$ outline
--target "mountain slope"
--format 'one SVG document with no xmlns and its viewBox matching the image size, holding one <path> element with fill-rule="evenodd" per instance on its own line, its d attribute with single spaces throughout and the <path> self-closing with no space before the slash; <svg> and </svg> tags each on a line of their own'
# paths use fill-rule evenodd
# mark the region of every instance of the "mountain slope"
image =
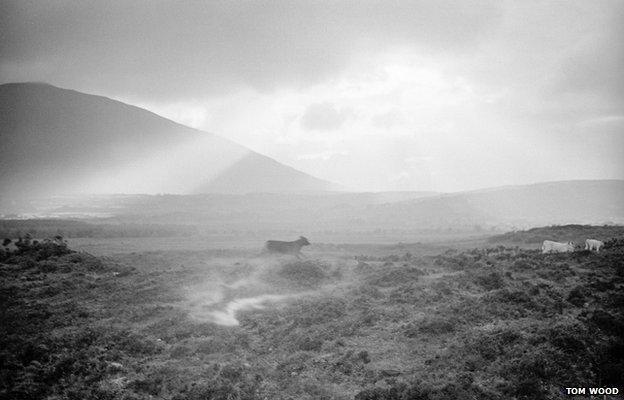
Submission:
<svg viewBox="0 0 624 400">
<path fill-rule="evenodd" d="M 476 191 L 456 193 L 379 206 L 370 212 L 378 220 L 402 225 L 453 226 L 469 226 L 470 224 L 499 225 L 522 227 L 575 223 L 605 223 L 609 222 L 624 223 L 624 180 L 580 180 L 575 181 L 549 182 L 527 185 L 502 187 Z"/>
<path fill-rule="evenodd" d="M 200 232 L 240 232 L 234 237 L 255 233 L 262 237 L 269 232 L 287 232 L 286 237 L 304 233 L 315 240 L 342 240 L 348 242 L 360 240 L 383 241 L 419 241 L 430 235 L 463 232 L 484 233 L 484 229 L 505 230 L 550 225 L 583 224 L 624 224 L 624 181 L 618 180 L 551 182 L 532 185 L 496 188 L 480 191 L 445 194 L 415 192 L 375 193 L 258 193 L 241 195 L 223 194 L 209 194 L 193 196 L 77 196 L 73 198 L 57 198 L 32 202 L 20 202 L 16 208 L 0 208 L 0 213 L 45 217 L 69 217 L 88 218 L 95 215 L 110 217 L 109 223 L 162 224 L 183 224 L 196 226 Z"/>
<path fill-rule="evenodd" d="M 35 196 L 82 193 L 176 193 L 180 194 L 214 192 L 234 193 L 319 191 L 337 189 L 330 183 L 310 176 L 220 137 L 178 124 L 145 110 L 106 98 L 36 83 L 0 84 L 0 183 L 4 197 Z"/>
</svg>

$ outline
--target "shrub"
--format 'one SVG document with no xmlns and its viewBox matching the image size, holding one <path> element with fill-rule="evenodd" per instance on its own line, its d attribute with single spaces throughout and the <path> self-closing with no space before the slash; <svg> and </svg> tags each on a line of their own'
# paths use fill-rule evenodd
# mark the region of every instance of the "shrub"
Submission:
<svg viewBox="0 0 624 400">
<path fill-rule="evenodd" d="M 479 274 L 474 277 L 475 283 L 480 286 L 486 290 L 490 290 L 499 289 L 505 286 L 505 281 L 502 275 L 498 272 L 492 272 L 485 274 Z"/>
<path fill-rule="evenodd" d="M 361 351 L 357 354 L 357 358 L 366 364 L 371 362 L 369 361 L 371 361 L 369 353 L 366 351 Z"/>
<path fill-rule="evenodd" d="M 493 292 L 487 296 L 487 300 L 494 302 L 506 303 L 520 305 L 527 307 L 534 307 L 534 303 L 528 293 L 522 290 L 517 290 L 501 289 Z"/>
<path fill-rule="evenodd" d="M 511 269 L 512 267 L 512 270 L 520 272 L 520 271 L 524 271 L 529 270 L 533 268 L 533 266 L 528 260 L 524 259 L 515 259 L 513 263 Z"/>
<path fill-rule="evenodd" d="M 382 287 L 389 287 L 416 281 L 425 273 L 421 270 L 417 268 L 409 266 L 403 266 L 399 267 L 391 267 L 386 270 L 377 271 L 366 277 L 366 281 L 368 284 Z"/>
<path fill-rule="evenodd" d="M 407 284 L 405 285 L 401 285 L 392 290 L 389 294 L 386 303 L 391 304 L 413 304 L 417 302 L 422 299 L 423 295 L 421 288 L 415 285 L 411 284 Z"/>
<path fill-rule="evenodd" d="M 588 290 L 582 286 L 576 286 L 573 290 L 572 289 L 566 299 L 569 302 L 577 307 L 582 307 L 585 303 L 587 299 L 586 298 L 589 294 Z"/>
<path fill-rule="evenodd" d="M 355 297 L 359 301 L 368 301 L 374 299 L 378 299 L 383 297 L 383 293 L 377 287 L 367 283 L 364 283 L 351 290 L 350 294 Z"/>
<path fill-rule="evenodd" d="M 596 346 L 595 356 L 596 356 L 592 369 L 596 377 L 599 377 L 603 385 L 612 385 L 621 387 L 624 383 L 624 379 L 621 372 L 624 371 L 624 340 L 620 334 L 620 337 L 616 339 L 612 339 Z"/>
<path fill-rule="evenodd" d="M 304 352 L 298 351 L 300 352 L 295 352 L 289 355 L 278 364 L 277 369 L 281 374 L 284 378 L 288 379 L 292 378 L 293 373 L 299 373 L 303 371 L 307 368 L 307 362 L 311 359 L 312 355 L 310 353 Z"/>
<path fill-rule="evenodd" d="M 552 346 L 561 350 L 570 355 L 574 354 L 575 357 L 582 358 L 591 344 L 592 339 L 592 335 L 581 323 L 564 323 L 558 323 L 552 326 L 546 327 L 537 335 L 531 339 L 535 343 L 542 340 Z"/>
<path fill-rule="evenodd" d="M 614 315 L 607 311 L 601 309 L 597 309 L 589 316 L 588 321 L 595 326 L 609 334 L 616 335 L 622 335 L 622 332 L 624 332 L 624 319 L 622 314 Z"/>
<path fill-rule="evenodd" d="M 333 371 L 343 375 L 350 375 L 358 372 L 358 373 L 363 371 L 363 364 L 370 362 L 367 352 L 360 352 L 357 354 L 352 350 L 348 350 L 345 354 L 341 355 L 338 359 L 333 362 L 332 367 Z"/>
<path fill-rule="evenodd" d="M 328 323 L 333 321 L 346 315 L 346 303 L 343 299 L 337 298 L 325 298 L 314 301 L 305 301 L 298 304 L 298 305 L 291 309 L 293 320 L 295 326 L 309 327 L 313 325 Z"/>
<path fill-rule="evenodd" d="M 313 351 L 315 352 L 320 351 L 324 342 L 324 335 L 314 332 L 302 332 L 298 331 L 292 333 L 286 337 L 283 341 L 283 343 L 287 343 L 289 347 L 296 351 Z M 330 335 L 325 335 L 328 339 Z"/>
<path fill-rule="evenodd" d="M 316 261 L 308 260 L 303 261 L 297 261 L 288 263 L 281 266 L 277 273 L 277 276 L 291 284 L 304 287 L 314 287 L 319 285 L 330 278 L 327 273 L 328 265 Z"/>
<path fill-rule="evenodd" d="M 445 334 L 453 332 L 457 329 L 458 322 L 455 318 L 439 317 L 432 317 L 420 322 L 413 322 L 407 325 L 404 332 L 407 337 L 415 337 L 419 334 L 432 334 L 436 335 L 441 334 Z"/>
</svg>

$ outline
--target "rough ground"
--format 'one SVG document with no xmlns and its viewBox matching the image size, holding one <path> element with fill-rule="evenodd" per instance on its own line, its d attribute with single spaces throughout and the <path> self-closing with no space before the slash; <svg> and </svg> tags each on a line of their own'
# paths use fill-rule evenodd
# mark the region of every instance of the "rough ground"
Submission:
<svg viewBox="0 0 624 400">
<path fill-rule="evenodd" d="M 600 255 L 583 251 L 572 254 L 542 255 L 538 251 L 502 246 L 417 254 L 394 248 L 360 247 L 357 254 L 335 250 L 314 252 L 309 259 L 265 258 L 240 250 L 155 251 L 96 257 L 85 253 L 1 255 L 0 398 L 194 399 L 546 399 L 571 398 L 562 394 L 563 387 L 618 386 L 624 391 L 621 373 L 624 369 L 624 241 L 612 241 Z"/>
</svg>

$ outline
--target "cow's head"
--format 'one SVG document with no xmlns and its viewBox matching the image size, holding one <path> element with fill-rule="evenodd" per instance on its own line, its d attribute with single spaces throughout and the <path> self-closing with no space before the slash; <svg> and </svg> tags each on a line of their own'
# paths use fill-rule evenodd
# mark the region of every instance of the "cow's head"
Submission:
<svg viewBox="0 0 624 400">
<path fill-rule="evenodd" d="M 310 245 L 310 243 L 307 238 L 306 238 L 302 236 L 300 236 L 299 241 L 301 244 L 305 246 L 306 245 Z"/>
</svg>

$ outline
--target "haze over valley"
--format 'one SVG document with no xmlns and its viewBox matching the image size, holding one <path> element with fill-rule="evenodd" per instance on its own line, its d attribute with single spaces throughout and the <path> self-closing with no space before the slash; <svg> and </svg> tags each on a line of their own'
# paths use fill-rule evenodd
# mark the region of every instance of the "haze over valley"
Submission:
<svg viewBox="0 0 624 400">
<path fill-rule="evenodd" d="M 414 240 L 428 231 L 471 231 L 516 229 L 553 224 L 577 223 L 610 224 L 624 222 L 624 180 L 571 181 L 512 186 L 454 193 L 440 193 L 424 191 L 374 192 L 350 192 L 340 185 L 313 177 L 216 135 L 186 127 L 139 108 L 108 99 L 42 84 L 25 83 L 0 85 L 2 147 L 1 202 L 4 216 L 22 217 L 56 217 L 88 219 L 102 223 L 173 224 L 194 226 L 201 232 L 229 231 L 244 232 L 283 232 L 338 233 L 347 241 L 349 233 L 359 232 L 358 239 L 378 239 L 386 231 L 412 232 L 405 240 Z"/>
</svg>

